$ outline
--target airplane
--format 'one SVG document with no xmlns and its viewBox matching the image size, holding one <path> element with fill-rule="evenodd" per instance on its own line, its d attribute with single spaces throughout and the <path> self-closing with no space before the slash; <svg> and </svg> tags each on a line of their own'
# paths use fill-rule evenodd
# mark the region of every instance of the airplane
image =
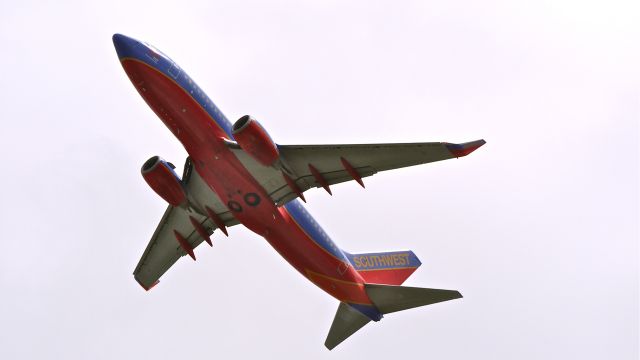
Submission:
<svg viewBox="0 0 640 360">
<path fill-rule="evenodd" d="M 165 54 L 151 45 L 120 34 L 114 34 L 112 39 L 122 67 L 137 91 L 156 114 L 182 144 L 188 153 L 182 177 L 177 176 L 174 165 L 158 156 L 153 156 L 142 165 L 141 172 L 145 182 L 169 205 L 133 273 L 135 280 L 147 291 L 157 285 L 161 276 L 180 258 L 187 255 L 196 260 L 194 249 L 204 241 L 212 247 L 211 235 L 216 228 L 228 236 L 227 227 L 241 224 L 265 239 L 286 261 L 311 282 L 340 302 L 325 342 L 330 351 L 371 321 L 380 321 L 385 314 L 463 297 L 458 291 L 400 286 L 422 263 L 412 251 L 400 251 L 352 254 L 339 248 L 302 205 L 300 201 L 307 202 L 303 193 L 312 188 L 322 188 L 331 195 L 331 185 L 353 180 L 364 188 L 363 178 L 388 170 L 466 156 L 484 144 L 484 139 L 459 144 L 443 142 L 380 144 L 287 145 L 276 144 L 261 124 L 251 116 L 245 115 L 232 124 L 187 73 Z"/>
</svg>

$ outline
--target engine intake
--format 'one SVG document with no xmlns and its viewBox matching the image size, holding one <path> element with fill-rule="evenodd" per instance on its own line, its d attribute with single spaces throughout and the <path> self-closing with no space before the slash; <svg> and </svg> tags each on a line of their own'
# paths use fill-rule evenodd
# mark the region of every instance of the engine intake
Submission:
<svg viewBox="0 0 640 360">
<path fill-rule="evenodd" d="M 179 206 L 183 204 L 188 200 L 180 179 L 173 169 L 171 165 L 158 156 L 154 156 L 146 161 L 141 168 L 141 172 L 144 179 L 151 188 L 163 199 L 173 206 Z"/>
<path fill-rule="evenodd" d="M 254 159 L 261 164 L 267 166 L 273 165 L 279 159 L 279 152 L 277 146 L 260 123 L 249 115 L 245 115 L 235 122 L 232 128 L 234 137 L 240 147 Z"/>
</svg>

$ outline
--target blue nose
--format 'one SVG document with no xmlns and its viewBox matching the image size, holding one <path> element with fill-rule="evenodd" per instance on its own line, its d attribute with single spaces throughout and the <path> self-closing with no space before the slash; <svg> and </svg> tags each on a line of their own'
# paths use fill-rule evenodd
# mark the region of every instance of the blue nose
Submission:
<svg viewBox="0 0 640 360">
<path fill-rule="evenodd" d="M 112 38 L 115 48 L 119 58 L 128 57 L 133 57 L 136 50 L 140 44 L 140 42 L 134 39 L 121 34 L 115 33 Z"/>
</svg>

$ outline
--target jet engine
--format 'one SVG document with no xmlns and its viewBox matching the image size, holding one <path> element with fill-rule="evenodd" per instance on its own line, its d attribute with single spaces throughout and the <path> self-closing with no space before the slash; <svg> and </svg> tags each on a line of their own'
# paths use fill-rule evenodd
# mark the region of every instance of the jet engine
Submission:
<svg viewBox="0 0 640 360">
<path fill-rule="evenodd" d="M 183 204 L 188 200 L 180 179 L 173 169 L 174 167 L 158 156 L 154 156 L 146 161 L 141 168 L 141 172 L 144 179 L 151 188 L 163 199 L 173 206 L 179 206 Z"/>
<path fill-rule="evenodd" d="M 279 159 L 279 152 L 276 145 L 263 127 L 259 123 L 259 122 L 248 115 L 246 115 L 237 120 L 233 127 L 233 135 L 239 146 L 255 160 L 261 164 L 267 166 L 273 165 Z"/>
</svg>

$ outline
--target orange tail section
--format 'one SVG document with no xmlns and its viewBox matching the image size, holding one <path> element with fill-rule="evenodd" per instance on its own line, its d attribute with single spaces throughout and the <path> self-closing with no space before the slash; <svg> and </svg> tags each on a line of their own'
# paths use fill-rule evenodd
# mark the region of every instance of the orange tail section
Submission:
<svg viewBox="0 0 640 360">
<path fill-rule="evenodd" d="M 420 261 L 412 251 L 397 251 L 393 252 L 354 254 L 345 253 L 350 262 L 362 277 L 366 283 L 375 284 L 396 285 L 400 285 L 421 265 Z"/>
</svg>

